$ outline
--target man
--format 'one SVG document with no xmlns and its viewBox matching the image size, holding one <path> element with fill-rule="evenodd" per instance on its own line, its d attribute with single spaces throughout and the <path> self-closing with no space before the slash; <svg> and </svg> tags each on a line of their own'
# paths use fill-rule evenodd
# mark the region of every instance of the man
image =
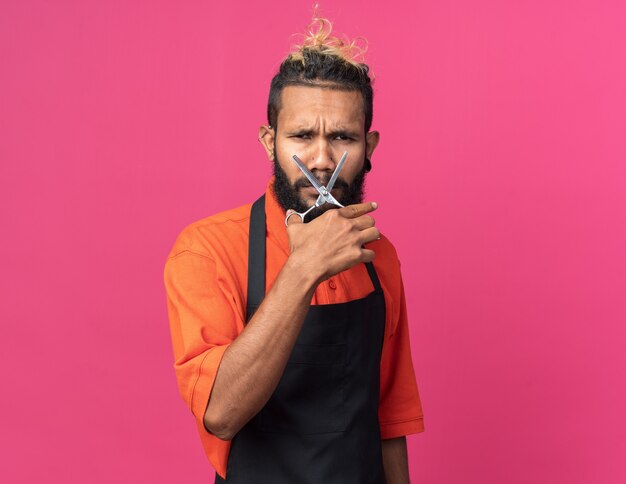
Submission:
<svg viewBox="0 0 626 484">
<path fill-rule="evenodd" d="M 177 376 L 182 396 L 194 414 L 206 454 L 216 470 L 215 483 L 378 483 L 399 484 L 409 482 L 405 435 L 423 431 L 422 410 L 411 361 L 407 315 L 399 263 L 393 246 L 377 229 L 371 214 L 378 206 L 373 202 L 362 203 L 362 189 L 380 134 L 372 130 L 372 90 L 367 66 L 350 58 L 350 45 L 331 35 L 329 22 L 318 18 L 301 47 L 286 58 L 271 85 L 268 107 L 268 125 L 260 126 L 258 138 L 275 168 L 264 195 L 256 202 L 206 218 L 183 229 L 166 262 L 165 281 Z M 349 152 L 331 194 L 345 207 L 326 204 L 312 211 L 303 222 L 293 211 L 303 212 L 313 205 L 319 195 L 291 158 L 295 154 L 325 187 L 344 152 Z"/>
</svg>

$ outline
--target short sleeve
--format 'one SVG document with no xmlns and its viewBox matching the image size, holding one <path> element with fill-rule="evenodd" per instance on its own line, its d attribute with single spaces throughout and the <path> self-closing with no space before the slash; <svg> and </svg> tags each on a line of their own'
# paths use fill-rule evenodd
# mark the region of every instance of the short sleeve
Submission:
<svg viewBox="0 0 626 484">
<path fill-rule="evenodd" d="M 220 278 L 214 261 L 208 256 L 185 250 L 168 258 L 164 269 L 164 281 L 166 290 L 169 321 L 175 361 L 174 366 L 181 396 L 194 416 L 204 449 L 212 465 L 220 475 L 224 475 L 231 441 L 224 441 L 209 432 L 204 426 L 203 418 L 221 360 L 225 351 L 237 335 L 237 312 L 233 307 L 232 297 L 229 297 L 219 283 Z"/>
<path fill-rule="evenodd" d="M 424 431 L 422 406 L 415 377 L 411 355 L 407 314 L 404 287 L 401 282 L 399 305 L 398 320 L 394 330 L 387 338 L 384 343 L 381 361 L 381 378 L 380 387 L 379 418 L 382 439 L 388 439 Z"/>
</svg>

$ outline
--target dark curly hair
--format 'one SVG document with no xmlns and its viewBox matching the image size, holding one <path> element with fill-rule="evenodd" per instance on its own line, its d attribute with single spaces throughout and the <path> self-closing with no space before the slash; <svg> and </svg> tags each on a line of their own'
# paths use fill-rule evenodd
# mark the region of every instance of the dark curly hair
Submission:
<svg viewBox="0 0 626 484">
<path fill-rule="evenodd" d="M 278 73 L 272 79 L 270 89 L 267 110 L 268 125 L 276 127 L 278 115 L 281 107 L 281 92 L 287 86 L 311 86 L 330 89 L 360 92 L 362 96 L 365 121 L 365 132 L 367 133 L 371 127 L 373 115 L 373 92 L 368 65 L 356 59 L 361 58 L 366 48 L 357 46 L 357 40 L 348 42 L 331 35 L 332 25 L 328 20 L 315 16 L 302 43 L 281 63 Z"/>
</svg>

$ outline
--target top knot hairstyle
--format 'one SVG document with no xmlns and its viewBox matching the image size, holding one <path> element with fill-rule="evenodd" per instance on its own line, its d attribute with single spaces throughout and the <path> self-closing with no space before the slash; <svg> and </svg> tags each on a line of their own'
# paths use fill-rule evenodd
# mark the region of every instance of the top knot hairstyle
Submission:
<svg viewBox="0 0 626 484">
<path fill-rule="evenodd" d="M 278 114 L 281 107 L 281 92 L 287 86 L 307 86 L 348 91 L 358 91 L 362 94 L 365 119 L 365 133 L 369 132 L 372 123 L 373 111 L 373 97 L 372 82 L 369 75 L 369 67 L 363 62 L 363 55 L 366 49 L 357 45 L 357 40 L 348 41 L 332 35 L 332 25 L 330 21 L 315 15 L 309 26 L 301 44 L 294 47 L 294 49 L 281 64 L 278 73 L 272 78 L 267 109 L 268 124 L 276 128 Z"/>
</svg>

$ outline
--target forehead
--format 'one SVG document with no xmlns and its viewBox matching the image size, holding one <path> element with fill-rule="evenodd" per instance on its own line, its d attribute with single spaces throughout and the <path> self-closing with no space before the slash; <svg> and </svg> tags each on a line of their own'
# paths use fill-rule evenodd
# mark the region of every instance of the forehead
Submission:
<svg viewBox="0 0 626 484">
<path fill-rule="evenodd" d="M 309 86 L 286 86 L 281 93 L 281 105 L 278 115 L 278 126 L 292 127 L 296 125 L 309 126 L 323 121 L 324 125 L 335 126 L 348 126 L 354 129 L 363 129 L 364 123 L 364 112 L 361 92 Z"/>
</svg>

